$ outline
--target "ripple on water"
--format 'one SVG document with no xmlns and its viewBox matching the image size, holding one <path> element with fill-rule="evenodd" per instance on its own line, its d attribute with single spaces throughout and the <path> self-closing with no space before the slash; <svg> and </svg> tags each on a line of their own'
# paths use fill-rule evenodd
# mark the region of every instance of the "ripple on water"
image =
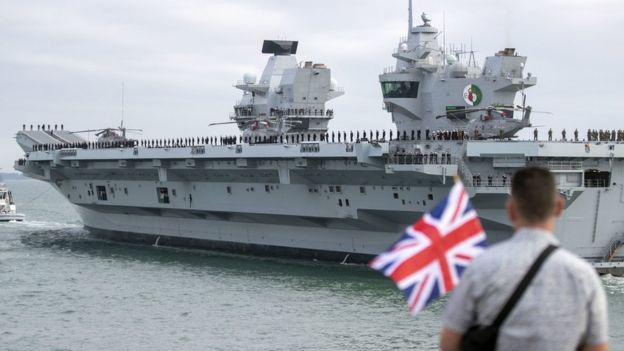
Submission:
<svg viewBox="0 0 624 351">
<path fill-rule="evenodd" d="M 21 350 L 41 349 L 56 350 L 151 350 L 156 349 L 211 350 L 254 349 L 289 350 L 349 349 L 366 350 L 437 349 L 437 337 L 445 299 L 436 302 L 415 318 L 409 316 L 403 296 L 390 281 L 361 265 L 341 265 L 299 260 L 260 258 L 210 252 L 124 244 L 93 238 L 70 214 L 54 213 L 53 204 L 64 201 L 50 196 L 47 212 L 30 212 L 31 221 L 0 226 L 0 329 L 0 343 Z M 608 293 L 611 323 L 612 349 L 624 349 L 623 331 L 616 327 L 624 322 L 624 279 L 605 275 L 603 282 Z"/>
</svg>

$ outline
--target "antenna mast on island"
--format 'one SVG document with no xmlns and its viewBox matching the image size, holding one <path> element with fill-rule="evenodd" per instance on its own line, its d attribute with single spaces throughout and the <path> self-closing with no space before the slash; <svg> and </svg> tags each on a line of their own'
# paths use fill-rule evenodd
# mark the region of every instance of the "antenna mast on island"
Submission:
<svg viewBox="0 0 624 351">
<path fill-rule="evenodd" d="M 412 0 L 409 0 L 408 15 L 408 27 L 409 25 L 408 32 L 408 36 L 412 31 L 413 27 L 413 23 L 412 6 Z"/>
<path fill-rule="evenodd" d="M 126 82 L 122 81 L 121 94 L 121 126 L 119 127 L 123 128 L 124 118 L 124 101 L 125 93 L 124 89 L 125 87 L 125 83 Z"/>
<path fill-rule="evenodd" d="M 445 17 L 445 13 L 443 10 L 443 32 L 442 30 L 443 36 L 443 66 L 446 67 L 447 63 L 447 56 L 446 51 L 447 53 L 446 46 L 446 34 Z"/>
</svg>

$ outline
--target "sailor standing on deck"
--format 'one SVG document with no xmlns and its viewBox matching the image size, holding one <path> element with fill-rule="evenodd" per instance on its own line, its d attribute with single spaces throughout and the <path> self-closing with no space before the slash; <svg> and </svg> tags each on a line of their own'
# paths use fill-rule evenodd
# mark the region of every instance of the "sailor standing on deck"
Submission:
<svg viewBox="0 0 624 351">
<path fill-rule="evenodd" d="M 564 201 L 557 191 L 555 180 L 548 170 L 537 168 L 526 168 L 517 172 L 512 179 L 511 196 L 507 203 L 507 210 L 510 220 L 516 231 L 512 238 L 493 246 L 476 258 L 466 270 L 447 303 L 443 317 L 443 329 L 441 335 L 441 350 L 446 351 L 459 350 L 462 338 L 471 333 L 470 328 L 476 326 L 484 327 L 492 325 L 502 309 L 538 256 L 542 255 L 547 247 L 560 245 L 553 234 L 555 223 L 564 208 Z M 600 351 L 608 349 L 608 326 L 606 296 L 596 271 L 586 262 L 563 248 L 556 248 L 546 259 L 500 326 L 495 344 L 497 350 L 547 350 L 551 351 L 564 350 Z"/>
</svg>

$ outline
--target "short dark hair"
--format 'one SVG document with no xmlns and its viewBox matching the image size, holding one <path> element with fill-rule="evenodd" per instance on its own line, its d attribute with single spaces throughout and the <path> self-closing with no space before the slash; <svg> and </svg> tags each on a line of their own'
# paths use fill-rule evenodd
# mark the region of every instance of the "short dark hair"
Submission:
<svg viewBox="0 0 624 351">
<path fill-rule="evenodd" d="M 529 167 L 520 170 L 515 173 L 512 179 L 512 188 L 511 192 L 512 198 L 522 219 L 530 223 L 541 223 L 554 215 L 557 191 L 555 179 L 551 173 L 547 169 L 536 167 Z"/>
</svg>

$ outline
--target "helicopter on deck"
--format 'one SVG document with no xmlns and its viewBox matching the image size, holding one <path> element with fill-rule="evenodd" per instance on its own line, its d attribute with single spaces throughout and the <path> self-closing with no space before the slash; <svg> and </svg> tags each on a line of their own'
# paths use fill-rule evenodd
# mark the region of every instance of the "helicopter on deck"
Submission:
<svg viewBox="0 0 624 351">
<path fill-rule="evenodd" d="M 111 143 L 132 141 L 134 140 L 127 137 L 127 133 L 136 132 L 142 132 L 142 129 L 130 129 L 123 126 L 123 120 L 121 125 L 117 128 L 112 127 L 97 129 L 93 129 L 77 131 L 71 132 L 75 134 L 80 133 L 88 133 L 95 132 L 95 136 L 98 137 L 98 142 L 103 143 Z"/>
<path fill-rule="evenodd" d="M 239 128 L 243 131 L 243 136 L 245 139 L 252 140 L 255 138 L 259 140 L 278 138 L 289 133 L 292 129 L 302 123 L 301 121 L 285 119 L 279 116 L 274 116 L 276 117 L 252 118 L 242 121 L 239 119 L 236 121 L 212 123 L 208 125 L 210 126 L 232 124 L 237 124 Z"/>
<path fill-rule="evenodd" d="M 523 94 L 523 105 L 491 105 L 486 107 L 467 109 L 454 107 L 453 109 L 447 108 L 446 114 L 436 116 L 436 119 L 447 118 L 457 124 L 469 135 L 479 139 L 510 138 L 515 138 L 517 132 L 525 128 L 533 126 L 530 120 L 531 113 L 537 113 L 552 114 L 551 112 L 543 111 L 533 111 L 531 106 L 525 106 L 526 95 Z M 522 118 L 518 119 L 514 118 L 514 112 L 518 111 L 522 113 Z"/>
</svg>

